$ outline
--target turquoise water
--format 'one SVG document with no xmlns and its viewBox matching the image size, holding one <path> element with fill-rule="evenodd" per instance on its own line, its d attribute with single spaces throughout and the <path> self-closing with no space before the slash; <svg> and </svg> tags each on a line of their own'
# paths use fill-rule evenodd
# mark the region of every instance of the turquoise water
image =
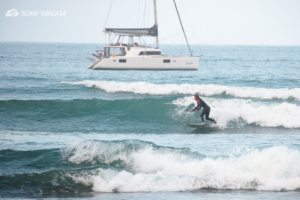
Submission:
<svg viewBox="0 0 300 200">
<path fill-rule="evenodd" d="M 0 43 L 0 188 L 0 197 L 35 198 L 40 197 L 59 198 L 148 199 L 233 199 L 299 199 L 300 175 L 300 47 L 220 46 L 211 46 L 193 47 L 196 55 L 200 55 L 199 71 L 95 71 L 86 69 L 90 62 L 83 58 L 101 47 L 93 44 L 8 43 Z M 197 128 L 186 127 L 185 123 L 199 123 L 200 113 L 184 112 L 196 106 L 192 96 L 197 92 L 211 108 L 210 116 L 218 120 L 218 126 Z M 188 52 L 183 45 L 163 45 L 162 49 L 165 54 L 178 55 L 181 51 Z"/>
</svg>

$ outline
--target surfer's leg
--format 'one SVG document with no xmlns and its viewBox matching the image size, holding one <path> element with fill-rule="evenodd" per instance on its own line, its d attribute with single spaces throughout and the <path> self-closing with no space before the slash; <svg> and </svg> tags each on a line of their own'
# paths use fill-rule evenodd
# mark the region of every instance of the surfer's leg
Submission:
<svg viewBox="0 0 300 200">
<path fill-rule="evenodd" d="M 204 121 L 203 115 L 204 116 L 206 112 L 205 113 L 205 109 L 204 108 L 200 116 L 203 123 Z"/>
<path fill-rule="evenodd" d="M 211 118 L 209 118 L 209 116 L 210 110 L 208 110 L 205 115 L 206 115 L 206 119 L 211 121 L 215 123 L 215 120 Z"/>
</svg>

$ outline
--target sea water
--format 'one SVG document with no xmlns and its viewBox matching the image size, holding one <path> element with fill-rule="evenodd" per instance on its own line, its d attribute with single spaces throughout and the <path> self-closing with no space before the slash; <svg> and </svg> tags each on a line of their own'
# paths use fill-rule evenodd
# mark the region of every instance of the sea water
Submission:
<svg viewBox="0 0 300 200">
<path fill-rule="evenodd" d="M 21 43 L 0 43 L 0 198 L 37 198 L 41 197 L 58 198 L 150 199 L 300 199 L 300 47 L 268 46 L 192 46 L 195 55 L 200 56 L 199 71 L 99 71 L 86 69 L 91 62 L 83 58 L 96 50 L 101 49 L 103 45 L 85 44 Z M 197 106 L 192 96 L 197 93 L 211 108 L 210 117 L 217 119 L 218 124 L 210 127 L 190 128 L 185 123 L 200 123 L 200 113 L 185 112 Z M 187 49 L 182 45 L 161 45 L 163 54 L 176 55 L 188 55 Z"/>
</svg>

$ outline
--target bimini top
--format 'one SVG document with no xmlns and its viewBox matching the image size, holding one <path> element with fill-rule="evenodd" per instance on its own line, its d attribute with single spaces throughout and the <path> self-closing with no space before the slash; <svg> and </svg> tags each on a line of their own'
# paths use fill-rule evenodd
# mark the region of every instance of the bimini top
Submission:
<svg viewBox="0 0 300 200">
<path fill-rule="evenodd" d="M 144 36 L 158 36 L 158 30 L 157 25 L 155 25 L 150 28 L 105 28 L 104 32 L 111 33 L 113 33 L 121 35 L 125 34 L 126 35 Z"/>
</svg>

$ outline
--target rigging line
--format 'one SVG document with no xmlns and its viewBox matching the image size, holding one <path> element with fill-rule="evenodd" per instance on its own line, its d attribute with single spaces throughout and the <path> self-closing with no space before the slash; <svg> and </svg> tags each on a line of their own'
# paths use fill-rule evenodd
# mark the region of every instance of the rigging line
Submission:
<svg viewBox="0 0 300 200">
<path fill-rule="evenodd" d="M 180 16 L 177 8 L 175 0 L 173 0 L 175 6 L 179 19 L 182 29 L 183 32 L 188 46 L 191 56 L 193 56 L 192 53 L 192 52 L 189 45 L 186 35 L 184 30 Z"/>
<path fill-rule="evenodd" d="M 123 19 L 122 23 L 123 25 L 126 21 L 125 28 L 127 26 L 130 21 L 130 20 L 133 15 L 133 14 L 138 7 L 138 5 L 136 5 L 133 10 L 132 9 L 128 17 Z"/>
<path fill-rule="evenodd" d="M 144 9 L 144 14 L 142 23 L 142 27 L 145 28 L 145 24 L 146 18 L 145 20 L 146 16 L 145 18 L 146 13 L 147 3 L 146 1 L 145 3 L 144 6 L 145 4 Z"/>
<path fill-rule="evenodd" d="M 160 38 L 160 41 L 164 41 L 165 40 L 173 37 L 179 34 L 180 33 L 182 32 L 180 31 L 177 32 L 162 38 L 161 40 Z"/>
<path fill-rule="evenodd" d="M 146 27 L 146 18 L 147 4 L 147 0 L 145 0 L 144 3 L 144 13 L 141 27 L 144 28 Z"/>
<path fill-rule="evenodd" d="M 148 14 L 147 12 L 146 19 L 146 23 L 145 24 L 148 29 L 149 25 L 149 16 L 151 4 L 151 1 L 146 2 L 148 3 L 147 10 Z M 146 41 L 147 43 L 147 39 L 146 37 Z"/>
<path fill-rule="evenodd" d="M 148 5 L 149 3 L 148 8 L 147 21 L 147 27 L 149 27 L 149 14 L 150 16 L 149 12 L 150 14 L 151 1 L 148 1 Z"/>
<path fill-rule="evenodd" d="M 98 52 L 99 48 L 99 47 L 96 42 L 94 38 L 93 37 L 93 42 L 97 49 Z"/>
<path fill-rule="evenodd" d="M 108 13 L 106 19 L 104 26 L 105 29 L 107 23 L 110 12 L 113 2 L 113 0 L 112 0 L 110 5 Z"/>
<path fill-rule="evenodd" d="M 140 2 L 139 0 L 138 9 L 138 13 L 137 24 L 137 28 L 139 28 L 139 20 L 140 6 Z"/>
<path fill-rule="evenodd" d="M 193 33 L 195 38 L 198 45 L 198 49 L 200 50 L 201 54 L 203 54 L 202 51 L 201 47 L 200 46 L 195 33 L 192 25 L 189 19 L 189 17 L 188 13 L 187 13 L 183 3 L 182 0 L 181 1 L 183 7 L 188 20 Z"/>
<path fill-rule="evenodd" d="M 140 27 L 143 28 L 143 24 L 145 12 L 145 8 L 143 13 L 143 10 L 142 13 L 141 19 L 142 18 L 140 22 L 141 23 Z M 142 6 L 143 6 L 143 5 L 142 4 Z M 143 9 L 143 8 L 142 7 L 142 9 Z"/>
<path fill-rule="evenodd" d="M 107 23 L 110 12 L 113 2 L 113 0 L 112 0 L 110 5 L 106 19 L 103 29 L 105 28 Z M 107 43 L 106 44 L 107 41 L 106 34 L 104 34 L 105 40 L 106 45 Z"/>
</svg>

